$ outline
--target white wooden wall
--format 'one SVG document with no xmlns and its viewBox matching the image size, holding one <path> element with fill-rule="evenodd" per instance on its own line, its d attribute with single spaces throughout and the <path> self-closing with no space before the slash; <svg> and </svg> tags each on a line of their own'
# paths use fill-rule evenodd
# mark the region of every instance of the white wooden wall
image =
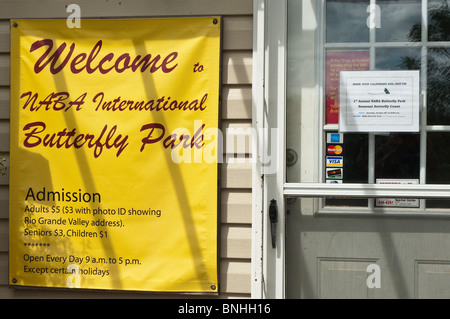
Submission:
<svg viewBox="0 0 450 319">
<path fill-rule="evenodd" d="M 47 0 L 0 0 L 0 151 L 9 154 L 9 104 L 10 64 L 9 60 L 10 42 L 10 26 L 9 19 L 30 18 L 67 18 L 66 5 L 76 2 L 81 8 L 82 18 L 112 18 L 172 16 L 220 15 L 223 19 L 222 86 L 221 96 L 222 117 L 221 132 L 243 128 L 245 134 L 251 127 L 252 31 L 252 0 L 85 0 L 69 1 Z M 246 146 L 231 147 L 232 143 L 225 144 L 224 151 L 239 159 L 232 159 L 220 165 L 221 179 L 221 206 L 219 211 L 220 227 L 220 266 L 220 298 L 243 298 L 250 297 L 251 281 L 251 228 L 252 196 L 251 163 L 249 157 L 251 151 L 250 138 Z M 8 287 L 8 218 L 9 174 L 0 177 L 0 298 L 22 298 L 81 297 L 85 298 L 98 296 L 143 298 L 164 296 L 141 293 L 105 292 L 90 291 L 86 292 L 45 289 L 17 289 Z"/>
</svg>

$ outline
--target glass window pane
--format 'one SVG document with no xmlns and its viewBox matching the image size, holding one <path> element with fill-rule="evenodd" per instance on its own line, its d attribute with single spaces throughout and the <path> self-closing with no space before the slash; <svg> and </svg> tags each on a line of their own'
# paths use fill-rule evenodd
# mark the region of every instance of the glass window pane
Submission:
<svg viewBox="0 0 450 319">
<path fill-rule="evenodd" d="M 389 134 L 387 135 L 377 135 L 375 138 L 375 179 L 419 179 L 420 169 L 420 134 Z"/>
<path fill-rule="evenodd" d="M 450 1 L 440 0 L 429 0 L 428 5 L 428 22 L 429 20 L 428 33 L 429 41 L 450 41 Z"/>
<path fill-rule="evenodd" d="M 286 79 L 287 83 L 286 92 L 286 151 L 289 150 L 287 160 L 293 160 L 286 164 L 286 181 L 290 183 L 303 182 L 311 182 L 317 179 L 315 168 L 317 159 L 314 155 L 314 143 L 309 142 L 315 137 L 309 128 L 316 118 L 315 113 L 319 111 L 317 105 L 317 98 L 314 94 L 319 82 L 316 76 L 318 62 L 322 55 L 318 54 L 314 44 L 317 37 L 317 21 L 319 20 L 316 6 L 305 6 L 304 1 L 288 0 L 287 58 Z M 271 129 L 273 135 L 284 130 Z M 302 19 L 303 15 L 308 17 L 308 22 Z M 272 144 L 271 149 L 276 146 Z"/>
<path fill-rule="evenodd" d="M 343 153 L 344 157 L 343 168 L 344 175 L 343 180 L 344 183 L 368 183 L 368 134 L 344 134 Z"/>
<path fill-rule="evenodd" d="M 448 147 L 450 139 L 450 132 L 428 132 L 427 137 L 427 176 L 426 180 L 427 184 L 450 184 L 450 148 Z"/>
<path fill-rule="evenodd" d="M 343 176 L 341 176 L 336 180 L 341 180 L 345 183 L 368 183 L 368 134 L 347 133 L 343 135 L 343 144 L 326 143 L 326 149 L 324 153 L 328 156 L 339 156 L 343 158 Z"/>
<path fill-rule="evenodd" d="M 369 29 L 367 25 L 367 20 L 368 16 L 367 9 L 370 3 L 370 0 L 331 0 L 326 2 L 326 42 L 369 42 Z"/>
<path fill-rule="evenodd" d="M 427 135 L 427 151 L 426 180 L 426 184 L 450 184 L 450 148 L 446 146 L 449 144 L 450 136 L 450 132 L 429 132 Z M 450 207 L 450 200 L 427 200 L 426 203 L 427 208 L 446 208 Z"/>
<path fill-rule="evenodd" d="M 333 151 L 337 145 L 327 144 L 327 151 L 324 153 L 328 156 L 338 155 L 343 157 L 342 180 L 343 183 L 368 183 L 368 134 L 344 134 L 343 143 L 338 152 Z M 348 199 L 326 198 L 325 202 L 325 206 L 367 206 L 368 204 L 367 199 Z"/>
<path fill-rule="evenodd" d="M 430 125 L 450 125 L 450 48 L 437 48 L 435 49 L 429 49 L 428 54 L 428 64 L 427 87 L 427 123 Z"/>
<path fill-rule="evenodd" d="M 394 41 L 398 42 L 413 41 L 421 41 L 421 0 L 379 0 L 376 2 L 380 9 L 380 25 L 376 29 L 376 38 L 377 42 L 389 42 Z"/>
<path fill-rule="evenodd" d="M 375 61 L 377 70 L 420 70 L 421 66 L 421 52 L 420 48 L 376 48 L 376 57 Z"/>
</svg>

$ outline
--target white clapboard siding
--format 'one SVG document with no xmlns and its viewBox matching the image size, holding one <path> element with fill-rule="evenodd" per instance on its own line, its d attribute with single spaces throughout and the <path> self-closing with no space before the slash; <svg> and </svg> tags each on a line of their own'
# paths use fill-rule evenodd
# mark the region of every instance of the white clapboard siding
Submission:
<svg viewBox="0 0 450 319">
<path fill-rule="evenodd" d="M 251 254 L 251 227 L 247 226 L 223 225 L 220 230 L 221 238 L 221 248 L 220 253 L 221 257 L 226 258 L 240 258 L 244 259 L 249 257 Z"/>
<path fill-rule="evenodd" d="M 9 20 L 0 20 L 0 53 L 8 53 L 10 50 L 10 25 Z"/>
<path fill-rule="evenodd" d="M 227 154 L 252 154 L 252 124 L 249 122 L 236 122 L 225 120 L 222 123 L 222 130 L 224 146 L 224 152 Z"/>
<path fill-rule="evenodd" d="M 10 82 L 10 57 L 9 53 L 0 53 L 0 86 L 9 86 Z"/>
<path fill-rule="evenodd" d="M 9 146 L 10 142 L 9 137 L 9 121 L 5 120 L 0 120 L 0 157 L 5 155 L 5 152 L 9 152 Z M 0 176 L 0 184 L 3 184 L 2 180 Z"/>
<path fill-rule="evenodd" d="M 251 181 L 252 171 L 252 166 L 251 159 L 247 158 L 232 158 L 228 162 L 221 165 L 221 184 L 222 188 L 251 188 L 252 180 Z"/>
<path fill-rule="evenodd" d="M 247 189 L 242 190 L 238 189 L 224 189 L 221 193 L 221 223 L 228 224 L 251 224 L 252 216 L 252 194 L 251 190 Z M 1 199 L 0 204 L 1 206 Z"/>
<path fill-rule="evenodd" d="M 250 85 L 246 86 L 240 86 L 238 87 L 223 85 L 222 90 L 222 118 L 231 120 L 232 119 L 246 119 L 251 120 L 252 116 L 252 91 Z M 0 93 L 0 104 L 1 102 L 1 91 Z M 1 103 L 0 106 L 1 109 Z"/>
<path fill-rule="evenodd" d="M 8 263 L 8 253 L 3 251 L 0 251 L 0 275 L 1 273 L 0 280 L 0 299 L 4 298 L 3 293 L 9 289 L 2 288 L 8 285 L 9 270 Z"/>
<path fill-rule="evenodd" d="M 220 272 L 220 279 L 222 290 L 228 293 L 241 293 L 246 294 L 250 291 L 251 287 L 251 283 L 249 275 L 251 271 L 251 265 L 249 261 L 244 261 L 226 260 L 221 263 Z"/>
<path fill-rule="evenodd" d="M 223 74 L 222 79 L 224 84 L 250 84 L 252 77 L 252 51 L 225 51 L 223 55 Z"/>
<path fill-rule="evenodd" d="M 8 251 L 8 245 L 9 241 L 8 237 L 9 237 L 8 225 L 9 225 L 7 220 L 5 219 L 0 219 L 0 252 L 4 252 Z"/>
<path fill-rule="evenodd" d="M 251 154 L 251 110 L 252 46 L 252 19 L 248 17 L 230 17 L 228 21 L 224 17 L 224 31 L 223 38 L 224 48 L 222 64 L 222 127 L 224 147 L 225 161 L 220 167 L 221 173 L 221 204 L 220 255 L 222 260 L 220 264 L 220 280 L 221 290 L 227 294 L 237 294 L 248 297 L 251 289 L 251 215 L 252 211 L 251 174 L 251 160 L 241 156 Z M 226 138 L 231 136 L 227 132 L 244 143 L 234 143 Z M 233 40 L 234 37 L 240 37 L 239 41 Z"/>
<path fill-rule="evenodd" d="M 223 50 L 248 50 L 252 48 L 253 38 L 252 36 L 253 22 L 252 18 L 248 16 L 223 16 Z"/>
<path fill-rule="evenodd" d="M 0 187 L 7 186 L 9 185 L 9 170 L 7 169 L 5 173 L 0 174 Z M 1 153 L 0 151 L 0 157 L 3 157 L 3 155 L 6 159 L 5 165 L 8 167 L 9 167 L 9 154 L 7 153 Z"/>
<path fill-rule="evenodd" d="M 248 15 L 252 14 L 253 4 L 252 0 L 229 0 L 225 1 L 197 0 L 140 0 L 118 1 L 78 0 L 75 3 L 80 6 L 82 17 L 89 18 L 102 17 L 100 18 L 109 17 L 111 18 L 120 16 L 125 17 L 172 16 L 209 15 Z M 66 18 L 71 14 L 66 12 L 66 5 L 73 2 L 60 2 L 52 0 L 0 0 L 0 19 L 21 18 Z"/>
<path fill-rule="evenodd" d="M 9 214 L 9 187 L 6 185 L 0 185 L 0 220 L 5 219 L 7 219 Z"/>
<path fill-rule="evenodd" d="M 10 98 L 9 87 L 5 86 L 0 86 L 0 120 L 5 119 L 9 119 L 10 117 L 10 106 L 9 101 L 10 103 Z"/>
<path fill-rule="evenodd" d="M 81 0 L 76 2 L 80 7 L 83 18 L 130 18 L 220 15 L 223 19 L 221 109 L 222 122 L 219 127 L 224 131 L 245 132 L 251 128 L 252 90 L 252 37 L 253 21 L 252 16 L 253 4 L 252 0 L 138 0 L 119 1 Z M 219 272 L 220 298 L 249 298 L 251 289 L 251 248 L 252 180 L 251 147 L 247 145 L 227 148 L 225 139 L 224 151 L 230 154 L 224 163 L 219 164 L 221 182 L 219 220 L 220 249 Z M 5 152 L 9 161 L 9 137 L 10 99 L 9 95 L 10 75 L 10 19 L 33 18 L 67 18 L 66 3 L 59 5 L 53 0 L 0 0 L 0 153 Z M 56 296 L 63 298 L 79 297 L 86 298 L 100 296 L 98 291 L 77 291 L 69 290 L 57 291 L 50 289 L 8 289 L 8 258 L 9 172 L 0 176 L 0 298 L 52 298 Z M 165 294 L 135 294 L 124 292 L 102 292 L 101 296 L 111 296 L 123 298 L 165 298 Z M 174 296 L 182 298 L 183 294 Z"/>
</svg>

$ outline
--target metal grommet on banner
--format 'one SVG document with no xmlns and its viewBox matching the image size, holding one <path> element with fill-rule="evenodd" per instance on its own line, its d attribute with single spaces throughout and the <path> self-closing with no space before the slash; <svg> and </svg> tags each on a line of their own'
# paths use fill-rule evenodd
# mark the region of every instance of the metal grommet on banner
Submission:
<svg viewBox="0 0 450 319">
<path fill-rule="evenodd" d="M 18 23 L 16 22 L 15 22 L 11 25 L 16 28 L 17 26 L 18 28 Z"/>
<path fill-rule="evenodd" d="M 217 19 L 213 19 L 213 24 L 217 24 L 218 22 L 218 20 Z"/>
</svg>

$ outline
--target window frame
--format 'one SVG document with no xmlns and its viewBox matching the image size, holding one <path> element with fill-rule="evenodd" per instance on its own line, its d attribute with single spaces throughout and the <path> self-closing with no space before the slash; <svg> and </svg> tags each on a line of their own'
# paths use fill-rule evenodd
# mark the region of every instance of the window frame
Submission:
<svg viewBox="0 0 450 319">
<path fill-rule="evenodd" d="M 316 135 L 317 146 L 315 150 L 318 159 L 316 163 L 318 183 L 294 183 L 285 181 L 283 194 L 287 197 L 310 197 L 315 198 L 315 214 L 366 214 L 399 215 L 450 216 L 447 208 L 426 208 L 425 199 L 435 199 L 450 198 L 450 185 L 444 184 L 426 184 L 426 148 L 428 132 L 450 132 L 450 125 L 427 125 L 427 118 L 427 76 L 428 48 L 450 48 L 450 42 L 438 41 L 428 41 L 428 17 L 429 13 L 428 0 L 421 0 L 422 25 L 421 30 L 421 41 L 415 42 L 376 42 L 376 28 L 369 28 L 369 42 L 340 42 L 326 43 L 326 0 L 320 0 L 317 5 L 319 17 L 316 40 L 317 59 L 316 63 L 318 82 L 318 127 Z M 375 53 L 378 48 L 419 48 L 421 57 L 420 78 L 420 132 L 420 160 L 419 185 L 391 185 L 375 184 L 375 133 L 368 133 L 369 144 L 368 165 L 368 183 L 356 183 L 326 184 L 324 175 L 325 143 L 326 132 L 338 132 L 338 124 L 325 124 L 325 77 L 326 51 L 331 49 L 342 50 L 368 49 L 370 53 L 370 70 L 375 70 Z M 398 198 L 419 198 L 419 207 L 375 207 L 375 201 L 377 197 Z M 359 198 L 368 198 L 368 207 L 336 206 L 324 206 L 324 200 L 327 196 Z M 376 5 L 378 0 L 370 0 L 370 5 Z"/>
</svg>

